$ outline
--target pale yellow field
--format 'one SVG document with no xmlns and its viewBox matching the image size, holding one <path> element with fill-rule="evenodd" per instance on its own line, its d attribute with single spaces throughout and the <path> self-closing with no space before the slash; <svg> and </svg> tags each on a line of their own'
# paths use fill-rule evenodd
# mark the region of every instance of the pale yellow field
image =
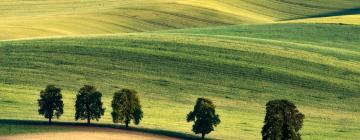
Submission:
<svg viewBox="0 0 360 140">
<path fill-rule="evenodd" d="M 67 132 L 54 132 L 40 133 L 24 134 L 12 136 L 0 136 L 0 140 L 65 140 L 63 139 L 70 140 L 155 140 L 153 139 L 160 140 L 177 140 L 179 139 L 175 138 L 164 136 L 144 133 L 132 131 L 115 129 L 111 128 L 98 128 L 94 127 L 66 126 L 54 126 L 54 128 L 58 128 L 69 129 L 73 131 Z"/>
<path fill-rule="evenodd" d="M 68 0 L 44 0 L 40 1 L 24 0 L 2 0 L 0 3 L 0 39 L 9 39 L 33 37 L 38 37 L 70 35 L 104 34 L 134 32 L 151 31 L 182 28 L 211 26 L 222 25 L 250 23 L 265 23 L 308 16 L 311 15 L 322 14 L 360 6 L 359 0 L 350 0 L 346 1 L 336 0 L 330 0 L 325 3 L 319 0 L 308 2 L 303 2 L 295 0 L 284 2 L 276 0 L 259 1 L 247 0 L 153 0 L 149 1 L 143 0 L 88 0 L 84 1 Z M 351 21 L 357 23 L 359 20 Z"/>
</svg>

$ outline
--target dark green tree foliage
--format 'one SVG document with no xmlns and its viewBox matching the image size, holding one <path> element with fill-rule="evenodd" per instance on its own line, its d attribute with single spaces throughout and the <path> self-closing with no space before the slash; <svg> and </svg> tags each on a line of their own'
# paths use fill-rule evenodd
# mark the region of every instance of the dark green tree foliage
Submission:
<svg viewBox="0 0 360 140">
<path fill-rule="evenodd" d="M 97 91 L 95 87 L 90 85 L 86 85 L 80 89 L 76 97 L 76 102 L 75 107 L 76 111 L 75 116 L 75 120 L 79 120 L 80 119 L 82 120 L 87 119 L 87 123 L 90 124 L 90 120 L 94 120 L 95 118 L 97 121 L 102 117 L 100 116 L 104 115 L 105 108 L 102 107 L 103 103 L 101 101 L 102 94 L 98 91 Z"/>
<path fill-rule="evenodd" d="M 201 134 L 203 139 L 204 139 L 205 135 L 211 132 L 212 131 L 214 131 L 214 126 L 216 127 L 220 122 L 219 114 L 218 116 L 215 112 L 215 105 L 213 104 L 211 100 L 204 98 L 198 98 L 195 107 L 194 105 L 194 110 L 187 115 L 187 120 L 188 122 L 193 121 L 195 122 L 193 126 L 192 131 L 196 134 Z"/>
<path fill-rule="evenodd" d="M 291 102 L 286 100 L 272 100 L 274 101 L 269 101 L 266 105 L 266 114 L 264 122 L 264 125 L 262 129 L 262 134 L 263 140 L 301 140 L 301 136 L 299 132 L 300 129 L 302 128 L 304 116 L 305 115 L 300 112 L 299 112 L 295 105 Z"/>
<path fill-rule="evenodd" d="M 40 93 L 40 99 L 38 99 L 38 103 L 39 109 L 38 111 L 40 115 L 42 115 L 46 118 L 48 118 L 50 124 L 54 114 L 58 119 L 63 113 L 63 107 L 64 105 L 62 99 L 61 89 L 56 87 L 53 85 L 48 85 L 44 91 L 43 89 Z"/>
<path fill-rule="evenodd" d="M 116 123 L 125 123 L 126 128 L 128 128 L 128 124 L 133 120 L 134 124 L 138 125 L 140 122 L 143 116 L 143 112 L 141 108 L 140 101 L 135 90 L 125 89 L 123 89 L 115 93 L 112 102 L 112 108 L 113 110 L 111 114 L 112 114 L 113 122 Z"/>
</svg>

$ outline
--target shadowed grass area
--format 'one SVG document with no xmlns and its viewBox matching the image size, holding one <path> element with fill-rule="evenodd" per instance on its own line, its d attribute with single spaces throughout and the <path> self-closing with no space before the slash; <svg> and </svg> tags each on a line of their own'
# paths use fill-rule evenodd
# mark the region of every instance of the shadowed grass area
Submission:
<svg viewBox="0 0 360 140">
<path fill-rule="evenodd" d="M 357 8 L 353 8 L 341 10 L 333 12 L 325 13 L 316 15 L 312 15 L 300 18 L 288 19 L 287 20 L 303 19 L 310 18 L 326 17 L 337 16 L 352 15 L 360 14 L 360 7 L 355 7 Z"/>
<path fill-rule="evenodd" d="M 341 10 L 333 12 L 325 13 L 316 15 L 312 15 L 303 17 L 301 17 L 290 19 L 283 20 L 282 23 L 326 23 L 341 24 L 345 24 L 360 25 L 360 7 L 355 7 L 357 8 L 353 8 Z"/>
<path fill-rule="evenodd" d="M 36 121 L 16 120 L 7 120 L 1 119 L 0 122 L 0 136 L 13 135 L 20 134 L 33 133 L 52 132 L 64 132 L 73 130 L 71 128 L 57 127 L 55 127 L 59 125 L 51 125 L 47 124 L 43 121 Z"/>
</svg>

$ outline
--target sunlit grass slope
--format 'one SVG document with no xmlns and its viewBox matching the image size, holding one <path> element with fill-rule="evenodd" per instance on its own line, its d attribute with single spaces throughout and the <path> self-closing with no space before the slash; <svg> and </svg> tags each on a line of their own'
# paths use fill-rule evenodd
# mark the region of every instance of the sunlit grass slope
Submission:
<svg viewBox="0 0 360 140">
<path fill-rule="evenodd" d="M 360 7 L 359 0 L 350 0 L 346 1 L 334 0 L 329 0 L 325 1 L 321 0 L 307 0 L 303 1 L 295 0 L 260 0 L 256 1 L 252 0 L 210 0 L 206 1 L 192 0 L 183 0 L 178 2 L 180 3 L 213 9 L 224 12 L 231 13 L 238 16 L 242 17 L 244 19 L 251 19 L 260 22 L 283 20 L 298 18 L 303 18 L 317 16 L 332 16 L 337 15 L 352 14 L 358 11 Z"/>
<path fill-rule="evenodd" d="M 98 87 L 104 94 L 103 99 L 106 110 L 105 116 L 99 121 L 103 123 L 111 123 L 110 112 L 110 104 L 113 93 L 121 88 L 128 87 L 138 91 L 142 100 L 145 116 L 140 127 L 170 130 L 180 132 L 191 133 L 191 124 L 186 123 L 185 116 L 192 108 L 197 97 L 205 97 L 213 99 L 216 105 L 222 121 L 214 133 L 209 134 L 211 138 L 225 139 L 260 139 L 260 134 L 263 123 L 265 105 L 268 100 L 275 99 L 291 99 L 306 116 L 302 135 L 304 139 L 326 140 L 357 139 L 360 135 L 360 69 L 359 26 L 342 25 L 296 24 L 275 24 L 273 25 L 249 25 L 173 31 L 169 33 L 137 33 L 118 35 L 83 37 L 75 37 L 11 41 L 1 41 L 0 46 L 0 115 L 0 119 L 43 119 L 37 113 L 37 106 L 36 101 L 40 91 L 48 84 L 56 84 L 63 89 L 65 104 L 65 113 L 60 121 L 73 121 L 74 111 L 74 99 L 78 88 L 85 84 L 92 84 Z M 331 44 L 328 39 L 335 37 Z"/>
<path fill-rule="evenodd" d="M 360 6 L 359 0 L 349 0 L 345 1 L 339 0 L 329 0 L 325 2 L 319 0 L 311 1 L 307 1 L 289 0 L 285 1 L 273 0 L 262 1 L 246 0 L 153 0 L 149 1 L 143 0 L 88 0 L 84 1 L 72 0 L 44 0 L 40 1 L 26 0 L 2 0 L 0 3 L 0 39 L 8 39 L 47 36 L 70 35 L 93 34 L 104 34 L 124 32 L 136 32 L 183 28 L 249 23 L 264 23 L 297 18 L 303 18 L 309 16 L 319 15 L 342 11 L 348 9 L 356 8 Z"/>
</svg>

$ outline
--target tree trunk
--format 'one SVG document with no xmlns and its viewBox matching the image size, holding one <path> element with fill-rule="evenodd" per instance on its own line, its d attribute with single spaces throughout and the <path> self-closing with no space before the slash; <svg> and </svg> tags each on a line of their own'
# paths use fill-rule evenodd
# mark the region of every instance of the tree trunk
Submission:
<svg viewBox="0 0 360 140">
<path fill-rule="evenodd" d="M 90 125 L 90 114 L 89 103 L 86 103 L 86 108 L 87 120 L 87 124 Z"/>
<path fill-rule="evenodd" d="M 87 124 L 90 125 L 90 116 L 88 114 L 87 119 Z"/>
<path fill-rule="evenodd" d="M 125 124 L 126 130 L 128 128 L 128 124 L 130 124 L 126 122 Z"/>
<path fill-rule="evenodd" d="M 53 118 L 49 117 L 49 123 L 52 123 L 52 120 L 51 119 Z"/>
<path fill-rule="evenodd" d="M 205 137 L 205 133 L 202 133 L 202 139 L 206 138 Z"/>
</svg>

